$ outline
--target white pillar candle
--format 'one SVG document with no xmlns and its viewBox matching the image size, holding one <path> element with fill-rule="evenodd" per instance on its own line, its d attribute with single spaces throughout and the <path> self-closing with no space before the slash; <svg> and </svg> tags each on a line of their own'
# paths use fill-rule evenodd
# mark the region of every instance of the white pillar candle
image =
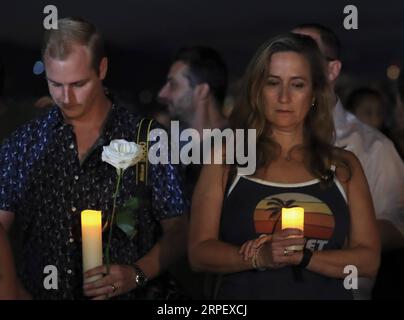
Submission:
<svg viewBox="0 0 404 320">
<path fill-rule="evenodd" d="M 81 214 L 82 236 L 82 245 L 83 267 L 83 273 L 89 270 L 102 265 L 103 264 L 102 247 L 102 224 L 101 211 L 89 210 L 84 210 Z M 85 279 L 85 283 L 94 281 L 100 279 L 103 275 L 98 275 Z"/>
</svg>

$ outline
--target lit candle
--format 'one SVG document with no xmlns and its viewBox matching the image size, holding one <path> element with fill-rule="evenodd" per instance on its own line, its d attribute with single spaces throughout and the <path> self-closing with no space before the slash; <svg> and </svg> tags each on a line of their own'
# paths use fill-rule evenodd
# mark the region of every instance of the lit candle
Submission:
<svg viewBox="0 0 404 320">
<path fill-rule="evenodd" d="M 102 224 L 101 211 L 89 210 L 85 210 L 81 212 L 82 235 L 82 245 L 83 267 L 83 273 L 89 270 L 102 265 L 103 264 L 102 257 Z M 100 279 L 103 275 L 98 275 L 85 279 L 85 283 L 94 281 Z"/>
<path fill-rule="evenodd" d="M 304 231 L 304 208 L 300 207 L 294 207 L 292 208 L 282 208 L 282 229 L 291 228 L 299 229 L 303 231 Z"/>
<path fill-rule="evenodd" d="M 294 207 L 292 208 L 282 208 L 282 229 L 290 228 L 299 229 L 304 232 L 304 208 L 300 207 Z M 288 250 L 298 251 L 303 250 L 303 245 L 293 245 L 286 248 Z M 297 237 L 295 236 L 290 236 L 290 238 Z"/>
</svg>

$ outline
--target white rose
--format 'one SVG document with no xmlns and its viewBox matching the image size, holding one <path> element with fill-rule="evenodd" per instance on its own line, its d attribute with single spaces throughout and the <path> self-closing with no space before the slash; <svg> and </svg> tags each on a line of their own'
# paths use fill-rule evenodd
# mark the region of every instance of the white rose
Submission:
<svg viewBox="0 0 404 320">
<path fill-rule="evenodd" d="M 108 163 L 113 166 L 118 170 L 120 169 L 124 170 L 129 167 L 134 165 L 142 159 L 143 155 L 143 148 L 139 145 L 133 142 L 129 142 L 125 140 L 121 139 L 115 139 L 117 140 L 112 140 L 109 146 L 103 146 L 102 159 L 103 161 Z"/>
</svg>

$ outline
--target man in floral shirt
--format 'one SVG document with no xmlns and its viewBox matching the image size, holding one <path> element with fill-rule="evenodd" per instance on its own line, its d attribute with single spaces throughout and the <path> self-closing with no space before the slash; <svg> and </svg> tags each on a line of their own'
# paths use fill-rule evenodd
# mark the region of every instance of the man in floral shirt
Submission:
<svg viewBox="0 0 404 320">
<path fill-rule="evenodd" d="M 140 120 L 138 116 L 113 104 L 105 94 L 102 84 L 107 72 L 107 59 L 104 55 L 103 42 L 100 35 L 92 24 L 84 20 L 67 18 L 58 20 L 58 29 L 46 31 L 42 53 L 50 93 L 56 104 L 46 115 L 25 125 L 12 134 L 0 147 L 0 221 L 7 230 L 14 221 L 22 235 L 21 261 L 18 271 L 21 292 L 36 299 L 73 299 L 88 298 L 103 299 L 112 297 L 129 298 L 142 298 L 155 297 L 149 293 L 159 287 L 159 277 L 167 267 L 185 252 L 186 242 L 186 213 L 187 209 L 177 171 L 173 165 L 149 164 L 148 177 L 148 186 L 137 185 L 135 167 L 130 167 L 125 172 L 117 201 L 118 208 L 134 196 L 141 197 L 143 205 L 137 212 L 137 234 L 132 240 L 120 228 L 114 227 L 111 244 L 111 272 L 106 276 L 106 266 L 101 266 L 86 273 L 84 277 L 102 273 L 101 279 L 85 285 L 83 279 L 80 222 L 80 212 L 85 209 L 103 210 L 103 223 L 112 212 L 113 200 L 117 176 L 115 168 L 101 159 L 102 147 L 117 138 L 135 142 L 136 128 Z M 44 271 L 47 265 L 55 266 L 57 271 L 57 286 L 44 288 L 44 280 L 47 275 Z M 107 231 L 102 238 L 107 240 Z"/>
</svg>

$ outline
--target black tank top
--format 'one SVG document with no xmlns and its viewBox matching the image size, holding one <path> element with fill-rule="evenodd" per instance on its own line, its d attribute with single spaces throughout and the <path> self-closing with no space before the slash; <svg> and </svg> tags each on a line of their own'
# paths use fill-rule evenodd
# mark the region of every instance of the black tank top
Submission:
<svg viewBox="0 0 404 320">
<path fill-rule="evenodd" d="M 349 233 L 350 219 L 345 193 L 339 182 L 335 178 L 330 187 L 320 187 L 320 181 L 316 179 L 307 182 L 294 184 L 273 183 L 259 179 L 237 175 L 226 196 L 223 205 L 220 228 L 220 238 L 225 242 L 240 246 L 248 240 L 254 239 L 263 234 L 271 234 L 276 230 L 281 230 L 281 207 L 299 206 L 305 208 L 304 227 L 304 235 L 307 240 L 306 248 L 313 250 L 330 250 L 342 248 Z M 344 288 L 342 279 L 331 278 L 305 269 L 299 270 L 300 277 L 296 278 L 295 268 L 288 266 L 278 269 L 269 269 L 265 271 L 252 270 L 224 275 L 217 295 L 217 299 L 352 299 L 352 291 Z"/>
</svg>

